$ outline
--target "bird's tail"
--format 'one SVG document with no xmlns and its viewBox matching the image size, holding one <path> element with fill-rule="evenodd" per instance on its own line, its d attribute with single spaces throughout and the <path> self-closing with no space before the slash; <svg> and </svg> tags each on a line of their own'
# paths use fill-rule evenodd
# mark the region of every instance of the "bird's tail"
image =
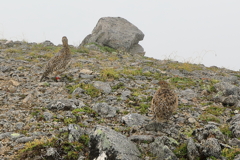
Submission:
<svg viewBox="0 0 240 160">
<path fill-rule="evenodd" d="M 40 80 L 41 83 L 43 79 L 47 76 L 47 72 L 44 72 Z"/>
</svg>

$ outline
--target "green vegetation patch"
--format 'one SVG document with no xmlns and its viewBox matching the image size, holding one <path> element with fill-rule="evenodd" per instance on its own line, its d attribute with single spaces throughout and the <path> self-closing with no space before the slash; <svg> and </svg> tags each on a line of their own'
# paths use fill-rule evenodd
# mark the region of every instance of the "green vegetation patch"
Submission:
<svg viewBox="0 0 240 160">
<path fill-rule="evenodd" d="M 212 105 L 213 106 L 211 106 L 207 108 L 206 108 L 205 112 L 209 114 L 211 114 L 215 116 L 219 116 L 223 114 L 223 112 L 227 109 L 225 107 Z"/>
<path fill-rule="evenodd" d="M 150 104 L 143 103 L 139 103 L 141 104 L 135 108 L 140 111 L 141 114 L 146 114 L 148 111 L 149 106 L 150 108 Z"/>
<path fill-rule="evenodd" d="M 206 113 L 204 113 L 200 115 L 199 119 L 206 122 L 212 121 L 215 122 L 220 123 L 220 119 L 218 118 L 214 115 Z"/>
<path fill-rule="evenodd" d="M 239 154 L 240 154 L 240 148 L 236 147 L 237 148 L 230 148 L 232 149 L 226 148 L 224 148 L 221 153 L 221 155 L 224 157 L 228 159 L 226 160 L 234 160 L 234 157 Z"/>
<path fill-rule="evenodd" d="M 81 88 L 85 90 L 86 94 L 90 95 L 91 97 L 95 97 L 99 96 L 100 92 L 101 94 L 100 90 L 99 90 L 91 84 L 79 83 L 81 84 L 73 85 L 67 85 L 66 87 L 69 91 L 69 92 L 71 95 L 76 88 Z"/>
<path fill-rule="evenodd" d="M 18 151 L 18 153 L 16 157 L 18 159 L 23 160 L 27 158 L 31 158 L 32 159 L 38 155 L 41 156 L 42 154 L 42 158 L 45 159 L 44 154 L 41 152 L 45 152 L 47 148 L 54 147 L 57 151 L 57 156 L 56 154 L 54 158 L 61 159 L 72 160 L 76 160 L 78 159 L 80 154 L 85 153 L 85 156 L 88 157 L 89 150 L 88 146 L 89 142 L 89 137 L 88 135 L 84 135 L 80 136 L 79 140 L 74 142 L 68 142 L 67 137 L 68 137 L 68 133 L 63 133 L 57 136 L 63 137 L 59 139 L 57 138 L 53 138 L 49 139 L 47 138 L 35 139 L 34 141 L 26 143 L 24 148 Z"/>
<path fill-rule="evenodd" d="M 174 152 L 176 156 L 182 160 L 187 159 L 187 145 L 188 144 L 184 143 L 182 144 L 176 148 L 173 152 Z"/>
<path fill-rule="evenodd" d="M 178 88 L 183 89 L 190 88 L 192 86 L 196 86 L 197 84 L 194 80 L 189 78 L 183 77 L 174 77 L 170 79 L 171 84 Z"/>
<path fill-rule="evenodd" d="M 111 52 L 116 52 L 117 50 L 108 46 L 103 46 L 96 43 L 90 43 L 88 44 L 93 44 L 100 48 L 101 51 L 106 52 L 113 53 Z"/>
<path fill-rule="evenodd" d="M 221 132 L 228 137 L 232 138 L 233 137 L 232 132 L 229 127 L 229 125 L 225 124 L 224 124 L 219 127 Z"/>
<path fill-rule="evenodd" d="M 101 69 L 100 75 L 103 80 L 112 79 L 116 79 L 120 78 L 119 72 L 115 69 L 113 68 L 106 68 L 102 70 Z"/>
<path fill-rule="evenodd" d="M 192 64 L 187 62 L 183 63 L 177 62 L 169 62 L 171 63 L 167 64 L 167 66 L 169 69 L 184 70 L 185 70 L 189 72 L 196 70 L 202 70 L 202 67 L 200 65 L 196 64 Z"/>
<path fill-rule="evenodd" d="M 81 107 L 83 108 L 78 108 L 73 110 L 72 113 L 75 115 L 82 113 L 91 114 L 97 114 L 94 110 L 89 107 Z"/>
</svg>

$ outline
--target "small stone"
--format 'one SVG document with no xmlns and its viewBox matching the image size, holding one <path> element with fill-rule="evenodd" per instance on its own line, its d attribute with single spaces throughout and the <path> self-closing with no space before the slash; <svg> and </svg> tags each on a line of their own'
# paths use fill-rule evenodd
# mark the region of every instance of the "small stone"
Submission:
<svg viewBox="0 0 240 160">
<path fill-rule="evenodd" d="M 105 82 L 97 81 L 95 83 L 94 81 L 94 85 L 93 83 L 94 87 L 96 87 L 98 89 L 102 90 L 104 93 L 109 94 L 111 91 L 112 90 L 109 84 Z"/>
<path fill-rule="evenodd" d="M 240 112 L 238 110 L 234 110 L 234 114 L 238 114 Z"/>
<path fill-rule="evenodd" d="M 43 115 L 45 120 L 48 121 L 52 119 L 53 118 L 53 114 L 49 112 L 44 112 Z"/>
<path fill-rule="evenodd" d="M 94 72 L 92 71 L 87 69 L 84 69 L 80 70 L 80 73 L 85 74 L 92 74 Z"/>
<path fill-rule="evenodd" d="M 193 118 L 191 116 L 189 119 L 188 117 L 188 122 L 193 124 L 194 123 L 197 121 Z"/>
</svg>

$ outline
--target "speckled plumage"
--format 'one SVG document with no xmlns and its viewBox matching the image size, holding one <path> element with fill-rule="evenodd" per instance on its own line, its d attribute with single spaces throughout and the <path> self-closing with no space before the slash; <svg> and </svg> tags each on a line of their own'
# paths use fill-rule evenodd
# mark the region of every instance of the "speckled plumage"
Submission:
<svg viewBox="0 0 240 160">
<path fill-rule="evenodd" d="M 171 116 L 173 112 L 177 109 L 178 105 L 178 97 L 170 87 L 170 86 L 167 82 L 163 81 L 159 81 L 160 89 L 157 90 L 154 95 L 151 104 L 151 111 L 152 111 L 154 115 L 153 120 L 157 121 L 158 122 L 162 122 L 168 120 Z"/>
<path fill-rule="evenodd" d="M 71 55 L 70 50 L 68 46 L 68 40 L 66 36 L 62 37 L 63 48 L 53 57 L 49 60 L 45 67 L 44 73 L 43 74 L 40 80 L 41 81 L 50 74 L 53 73 L 55 76 L 62 73 L 68 68 L 71 63 Z"/>
</svg>

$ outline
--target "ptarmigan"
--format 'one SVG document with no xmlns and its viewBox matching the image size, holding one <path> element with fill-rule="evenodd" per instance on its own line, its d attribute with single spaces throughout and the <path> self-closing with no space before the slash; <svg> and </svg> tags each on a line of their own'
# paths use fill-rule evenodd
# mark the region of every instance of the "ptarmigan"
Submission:
<svg viewBox="0 0 240 160">
<path fill-rule="evenodd" d="M 56 76 L 62 73 L 68 68 L 71 63 L 71 55 L 70 50 L 68 46 L 68 40 L 66 36 L 62 37 L 63 48 L 53 57 L 49 60 L 45 67 L 45 70 L 40 80 L 41 81 L 50 74 L 52 73 Z"/>
<path fill-rule="evenodd" d="M 163 81 L 159 81 L 160 89 L 157 90 L 153 97 L 151 104 L 151 111 L 152 111 L 154 115 L 153 120 L 157 121 L 158 122 L 163 122 L 168 120 L 171 116 L 173 112 L 177 109 L 178 105 L 178 97 L 170 87 L 170 86 L 167 82 Z"/>
</svg>

